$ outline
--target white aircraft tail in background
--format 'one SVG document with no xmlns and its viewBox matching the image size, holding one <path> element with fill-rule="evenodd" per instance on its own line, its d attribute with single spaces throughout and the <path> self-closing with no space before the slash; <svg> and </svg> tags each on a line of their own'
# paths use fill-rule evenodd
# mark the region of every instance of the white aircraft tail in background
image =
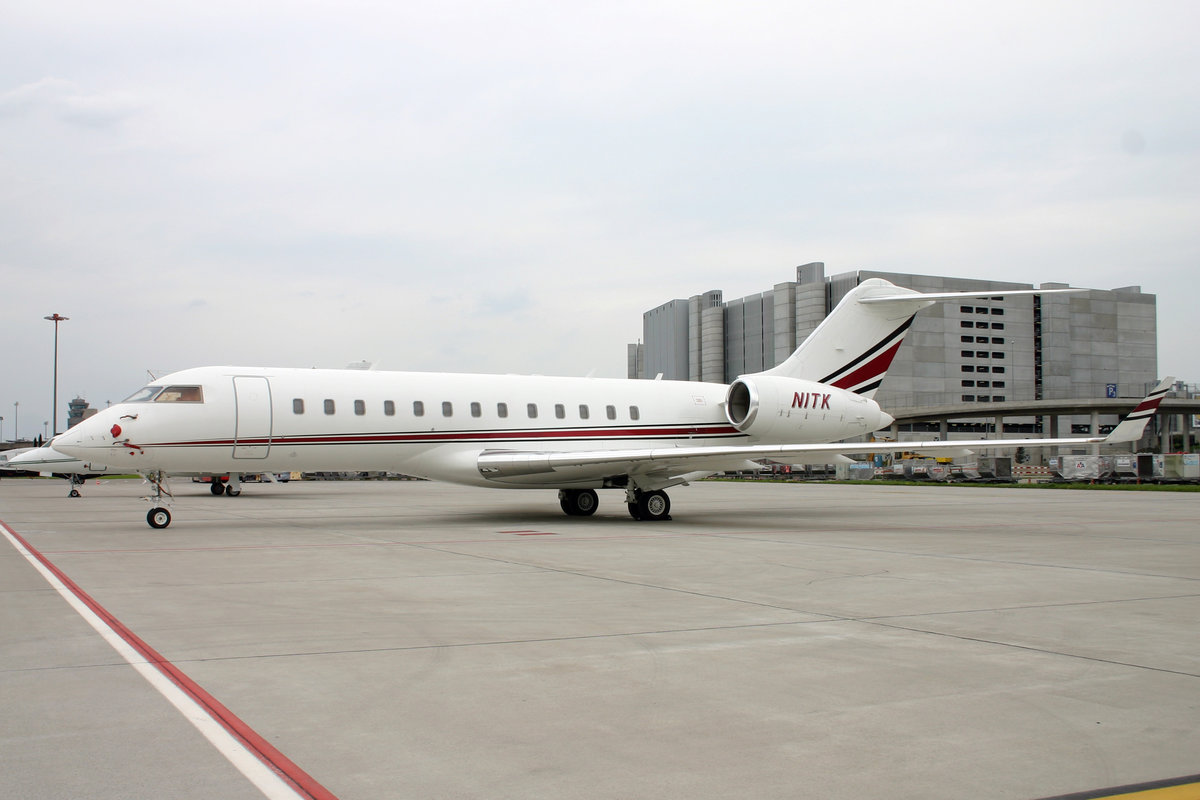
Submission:
<svg viewBox="0 0 1200 800">
<path fill-rule="evenodd" d="M 668 520 L 671 505 L 665 489 L 723 471 L 759 468 L 752 460 L 766 458 L 789 464 L 836 463 L 847 456 L 895 449 L 960 452 L 967 446 L 998 448 L 1073 446 L 1119 440 L 1111 437 L 896 443 L 843 442 L 890 426 L 894 419 L 872 399 L 916 313 L 937 300 L 1064 291 L 1032 290 L 922 294 L 873 278 L 851 291 L 788 359 L 773 369 L 740 377 L 730 385 L 704 382 L 245 367 L 201 367 L 167 375 L 52 440 L 55 450 L 120 471 L 143 473 L 158 489 L 147 519 L 154 528 L 170 524 L 161 483 L 167 474 L 230 474 L 301 471 L 388 471 L 475 486 L 558 489 L 561 508 L 569 515 L 590 515 L 598 508 L 598 489 L 622 489 L 630 515 L 637 520 Z M 1160 385 L 1117 430 L 1124 441 L 1138 438 L 1170 382 Z"/>
</svg>

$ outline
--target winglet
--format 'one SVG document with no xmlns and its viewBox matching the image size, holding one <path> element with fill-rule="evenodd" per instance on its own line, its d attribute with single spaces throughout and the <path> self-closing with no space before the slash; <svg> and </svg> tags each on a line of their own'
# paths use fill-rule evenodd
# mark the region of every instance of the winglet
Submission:
<svg viewBox="0 0 1200 800">
<path fill-rule="evenodd" d="M 1105 443 L 1112 443 L 1135 442 L 1141 439 L 1147 422 L 1152 417 L 1174 381 L 1174 377 L 1166 377 L 1117 425 L 1105 439 Z"/>
</svg>

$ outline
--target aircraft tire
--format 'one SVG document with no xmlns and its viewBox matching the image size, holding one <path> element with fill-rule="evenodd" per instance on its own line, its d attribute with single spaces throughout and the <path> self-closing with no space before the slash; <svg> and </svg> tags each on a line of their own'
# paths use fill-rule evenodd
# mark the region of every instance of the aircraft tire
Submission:
<svg viewBox="0 0 1200 800">
<path fill-rule="evenodd" d="M 236 489 L 231 485 L 225 485 L 224 490 L 226 495 L 230 497 L 236 497 L 240 495 L 242 490 Z"/>
<path fill-rule="evenodd" d="M 210 486 L 211 493 L 216 496 L 222 495 L 225 491 L 225 485 L 214 479 Z"/>
<path fill-rule="evenodd" d="M 648 521 L 661 521 L 670 519 L 670 500 L 666 493 L 659 490 L 639 494 L 636 502 L 638 514 L 636 518 Z"/>
<path fill-rule="evenodd" d="M 565 513 L 572 516 L 589 516 L 594 514 L 598 507 L 598 497 L 595 491 L 590 489 L 583 490 L 559 490 L 560 505 Z"/>
<path fill-rule="evenodd" d="M 641 518 L 637 503 L 627 503 L 627 507 L 630 515 L 634 520 L 641 520 Z"/>
<path fill-rule="evenodd" d="M 81 493 L 77 490 L 79 489 L 72 488 L 69 493 L 69 497 L 76 498 L 81 497 Z"/>
<path fill-rule="evenodd" d="M 170 523 L 171 519 L 171 515 L 168 509 L 161 507 L 155 507 L 150 510 L 147 515 L 147 522 L 153 528 L 159 529 L 166 528 Z"/>
</svg>

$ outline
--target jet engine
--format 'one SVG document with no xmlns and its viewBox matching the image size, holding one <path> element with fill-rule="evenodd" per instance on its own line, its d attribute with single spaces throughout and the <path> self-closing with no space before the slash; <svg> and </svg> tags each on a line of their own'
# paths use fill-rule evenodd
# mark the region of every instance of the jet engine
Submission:
<svg viewBox="0 0 1200 800">
<path fill-rule="evenodd" d="M 728 421 L 736 428 L 762 442 L 779 443 L 795 443 L 833 441 L 877 430 L 891 424 L 892 420 L 874 401 L 852 392 L 816 382 L 770 375 L 753 375 L 738 378 L 729 387 L 725 403 L 725 411 Z"/>
</svg>

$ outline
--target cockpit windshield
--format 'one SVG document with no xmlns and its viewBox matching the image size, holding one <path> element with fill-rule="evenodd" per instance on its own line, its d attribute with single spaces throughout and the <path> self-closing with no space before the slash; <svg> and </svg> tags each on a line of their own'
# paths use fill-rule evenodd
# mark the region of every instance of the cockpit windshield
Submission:
<svg viewBox="0 0 1200 800">
<path fill-rule="evenodd" d="M 165 387 L 149 385 L 144 387 L 133 394 L 126 398 L 123 402 L 127 403 L 142 402 L 151 402 Z"/>
<path fill-rule="evenodd" d="M 125 403 L 149 402 L 191 402 L 198 403 L 203 402 L 203 392 L 201 386 L 156 386 L 150 385 L 143 388 L 124 400 Z"/>
</svg>

